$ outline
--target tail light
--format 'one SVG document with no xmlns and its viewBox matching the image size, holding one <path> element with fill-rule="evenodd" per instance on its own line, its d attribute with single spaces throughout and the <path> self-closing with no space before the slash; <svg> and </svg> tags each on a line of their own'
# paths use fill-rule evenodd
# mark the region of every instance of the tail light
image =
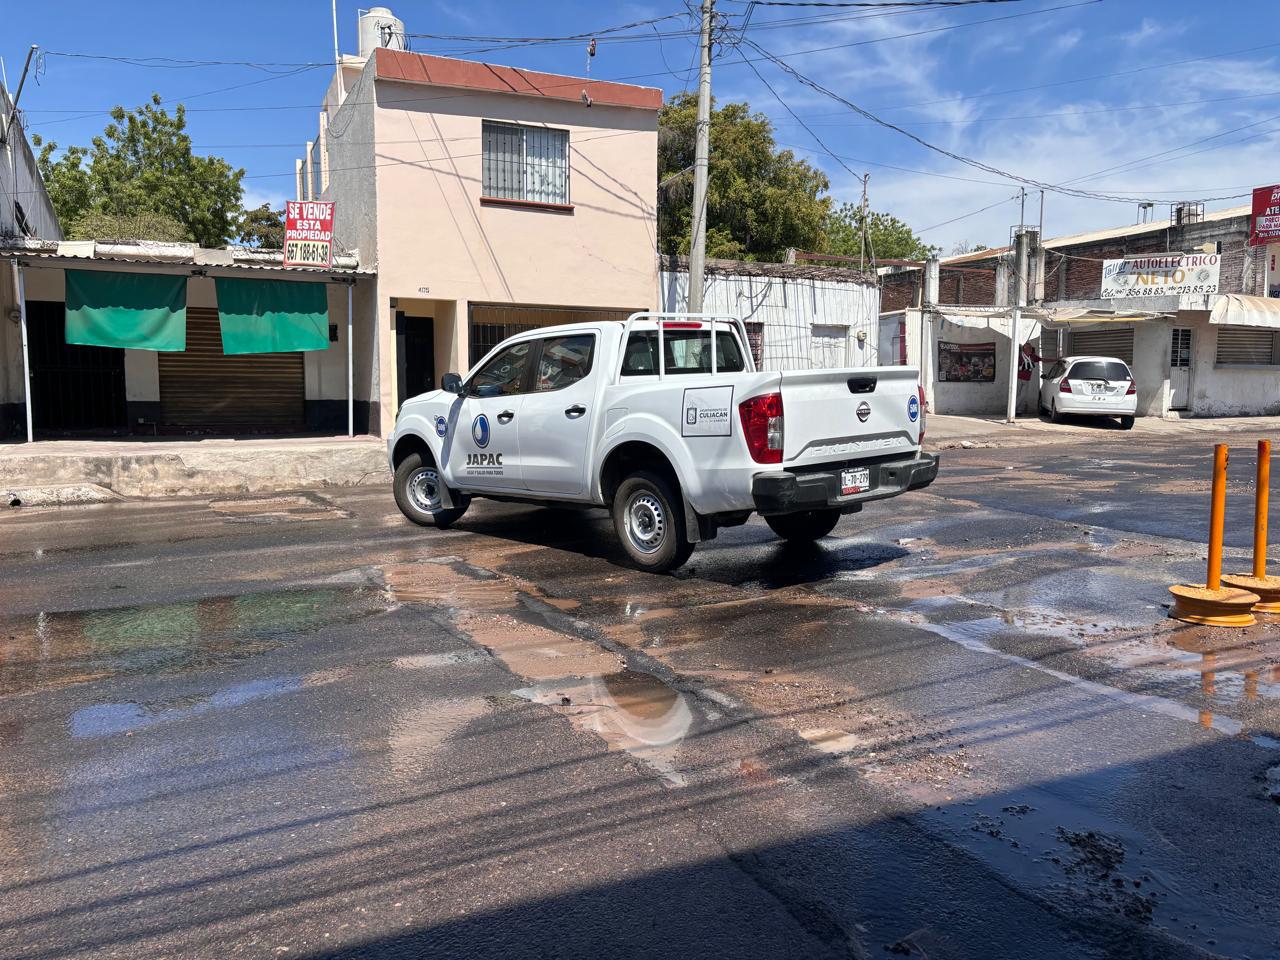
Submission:
<svg viewBox="0 0 1280 960">
<path fill-rule="evenodd" d="M 759 463 L 782 463 L 784 431 L 783 402 L 781 393 L 771 393 L 753 397 L 739 403 L 739 412 L 747 445 L 753 460 Z"/>
<path fill-rule="evenodd" d="M 923 446 L 926 430 L 926 413 L 924 393 L 922 385 L 917 385 L 917 394 L 919 406 L 919 427 L 918 444 Z"/>
<path fill-rule="evenodd" d="M 1073 392 L 1068 380 L 1064 379 L 1060 382 L 1059 391 L 1060 393 L 1069 394 Z"/>
<path fill-rule="evenodd" d="M 1137 389 L 1136 382 L 1130 381 L 1129 385 L 1126 391 L 1126 396 L 1132 395 L 1136 395 Z"/>
</svg>

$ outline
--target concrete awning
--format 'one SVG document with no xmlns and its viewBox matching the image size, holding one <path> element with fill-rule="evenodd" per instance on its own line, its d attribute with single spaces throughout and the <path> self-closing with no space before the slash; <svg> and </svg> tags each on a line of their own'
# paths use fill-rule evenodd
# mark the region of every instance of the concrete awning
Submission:
<svg viewBox="0 0 1280 960">
<path fill-rule="evenodd" d="M 1235 294 L 1225 294 L 1220 297 L 1210 313 L 1210 324 L 1258 327 L 1280 329 L 1280 301 L 1272 298 Z"/>
</svg>

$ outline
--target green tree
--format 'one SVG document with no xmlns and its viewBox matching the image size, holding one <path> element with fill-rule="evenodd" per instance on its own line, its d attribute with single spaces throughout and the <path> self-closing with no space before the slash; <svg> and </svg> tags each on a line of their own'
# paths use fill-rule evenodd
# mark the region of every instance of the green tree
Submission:
<svg viewBox="0 0 1280 960">
<path fill-rule="evenodd" d="M 889 214 L 869 211 L 867 221 L 868 259 L 873 252 L 876 259 L 900 259 L 923 260 L 939 249 L 923 242 L 906 223 Z M 862 255 L 862 212 L 860 204 L 846 202 L 830 212 L 824 225 L 826 244 L 825 252 L 845 256 L 857 257 Z"/>
<path fill-rule="evenodd" d="M 94 137 L 90 147 L 68 147 L 56 160 L 57 144 L 32 137 L 40 151 L 38 163 L 63 226 L 75 231 L 81 218 L 90 213 L 129 217 L 148 211 L 182 224 L 189 238 L 209 247 L 221 246 L 235 234 L 241 215 L 243 169 L 233 169 L 223 158 L 193 155 L 186 129 L 185 109 L 180 103 L 171 116 L 163 107 L 157 94 L 148 103 L 129 111 L 119 106 L 111 111 L 111 121 L 100 136 Z"/>
<path fill-rule="evenodd" d="M 65 232 L 68 239 L 77 240 L 137 241 L 149 240 L 179 242 L 191 240 L 189 229 L 169 216 L 143 210 L 133 214 L 116 214 L 98 210 L 89 210 L 76 218 Z"/>
<path fill-rule="evenodd" d="M 707 224 L 707 256 L 718 258 L 781 261 L 788 247 L 811 250 L 820 249 L 831 200 L 826 194 L 829 184 L 826 175 L 789 151 L 777 149 L 770 120 L 762 114 L 752 113 L 746 103 L 729 103 L 712 109 Z M 659 112 L 659 159 L 658 247 L 662 253 L 688 253 L 691 234 L 692 167 L 695 149 L 696 95 L 676 94 Z"/>
<path fill-rule="evenodd" d="M 239 228 L 239 242 L 249 245 L 269 249 L 282 249 L 284 245 L 285 223 L 285 211 L 272 209 L 269 204 L 264 204 L 259 207 L 246 211 L 241 220 Z"/>
</svg>

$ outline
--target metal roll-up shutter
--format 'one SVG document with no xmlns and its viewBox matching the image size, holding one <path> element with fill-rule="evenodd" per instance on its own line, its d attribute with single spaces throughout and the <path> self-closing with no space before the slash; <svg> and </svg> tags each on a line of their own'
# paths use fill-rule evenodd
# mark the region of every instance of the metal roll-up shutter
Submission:
<svg viewBox="0 0 1280 960">
<path fill-rule="evenodd" d="M 1116 358 L 1132 365 L 1134 332 L 1132 327 L 1115 329 L 1106 329 L 1072 332 L 1070 350 L 1072 356 L 1099 356 Z"/>
<path fill-rule="evenodd" d="M 217 309 L 187 307 L 186 351 L 158 354 L 161 422 L 174 426 L 301 427 L 304 422 L 305 381 L 304 358 L 302 352 L 228 355 L 223 354 Z"/>
<path fill-rule="evenodd" d="M 1225 365 L 1273 365 L 1280 361 L 1280 339 L 1275 331 L 1267 328 L 1243 327 L 1218 327 L 1215 363 Z"/>
</svg>

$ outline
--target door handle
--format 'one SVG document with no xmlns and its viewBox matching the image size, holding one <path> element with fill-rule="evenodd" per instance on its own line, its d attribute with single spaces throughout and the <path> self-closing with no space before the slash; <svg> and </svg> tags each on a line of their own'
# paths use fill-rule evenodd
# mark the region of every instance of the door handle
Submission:
<svg viewBox="0 0 1280 960">
<path fill-rule="evenodd" d="M 499 424 L 506 424 L 512 421 L 515 415 L 514 411 L 507 410 L 498 414 L 496 418 Z"/>
<path fill-rule="evenodd" d="M 565 415 L 570 419 L 576 419 L 582 417 L 586 412 L 586 406 L 579 404 L 575 404 L 565 409 Z"/>
</svg>

